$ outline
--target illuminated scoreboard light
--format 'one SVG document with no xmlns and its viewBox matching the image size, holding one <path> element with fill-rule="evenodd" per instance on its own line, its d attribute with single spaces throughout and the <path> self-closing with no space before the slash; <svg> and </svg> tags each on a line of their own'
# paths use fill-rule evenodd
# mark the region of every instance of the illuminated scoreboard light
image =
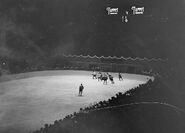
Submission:
<svg viewBox="0 0 185 133">
<path fill-rule="evenodd" d="M 131 8 L 133 11 L 133 15 L 137 15 L 144 14 L 144 7 L 140 7 L 136 8 L 137 7 L 133 6 Z"/>
<path fill-rule="evenodd" d="M 118 8 L 114 8 L 108 7 L 106 9 L 108 13 L 108 15 L 117 15 L 118 13 Z"/>
</svg>

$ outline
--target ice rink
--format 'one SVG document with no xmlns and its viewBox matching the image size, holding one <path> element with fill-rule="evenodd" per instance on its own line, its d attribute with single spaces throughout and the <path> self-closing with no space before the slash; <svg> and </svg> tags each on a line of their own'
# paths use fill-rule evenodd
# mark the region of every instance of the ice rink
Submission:
<svg viewBox="0 0 185 133">
<path fill-rule="evenodd" d="M 92 78 L 92 72 L 84 71 L 73 71 L 65 70 L 63 71 L 53 71 L 33 72 L 21 74 L 5 76 L 0 78 L 0 133 L 24 133 L 38 129 L 42 127 L 45 123 L 52 124 L 56 120 L 63 118 L 67 115 L 79 110 L 82 107 L 87 106 L 91 103 L 97 102 L 101 100 L 106 100 L 114 95 L 119 92 L 124 92 L 130 89 L 146 82 L 149 77 L 140 75 L 124 74 L 123 75 L 124 80 L 120 82 L 117 78 L 118 74 L 113 74 L 115 82 L 115 84 L 108 83 L 107 85 L 103 85 L 103 82 L 98 81 Z M 78 88 L 81 83 L 85 86 L 84 91 L 82 98 L 78 96 Z"/>
</svg>

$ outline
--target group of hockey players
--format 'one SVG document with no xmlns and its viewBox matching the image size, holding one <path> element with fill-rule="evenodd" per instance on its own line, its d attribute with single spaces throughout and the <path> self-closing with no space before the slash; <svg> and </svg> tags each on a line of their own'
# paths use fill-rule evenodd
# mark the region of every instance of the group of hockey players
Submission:
<svg viewBox="0 0 185 133">
<path fill-rule="evenodd" d="M 98 79 L 98 81 L 103 81 L 103 84 L 107 84 L 107 80 L 109 79 L 113 85 L 115 82 L 114 81 L 114 77 L 108 72 L 98 72 L 98 73 L 94 71 L 93 71 L 92 75 L 93 77 L 91 78 L 96 79 Z M 118 75 L 119 81 L 123 80 L 121 73 L 119 71 Z"/>
<path fill-rule="evenodd" d="M 108 72 L 97 72 L 93 71 L 92 76 L 93 79 L 98 79 L 98 81 L 103 81 L 103 84 L 107 84 L 108 78 L 112 84 L 116 83 L 114 81 L 114 77 Z M 83 96 L 82 95 L 84 88 L 83 84 L 82 83 L 79 87 L 79 96 Z M 123 78 L 120 72 L 118 74 L 119 81 L 123 80 Z"/>
</svg>

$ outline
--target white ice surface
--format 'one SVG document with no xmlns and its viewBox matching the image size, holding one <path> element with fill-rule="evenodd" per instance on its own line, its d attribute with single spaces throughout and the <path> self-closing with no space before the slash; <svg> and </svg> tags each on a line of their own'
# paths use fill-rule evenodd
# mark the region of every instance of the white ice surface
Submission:
<svg viewBox="0 0 185 133">
<path fill-rule="evenodd" d="M 114 78 L 115 84 L 108 83 L 107 85 L 103 85 L 103 83 L 92 79 L 91 72 L 85 71 L 45 71 L 43 72 L 37 72 L 21 74 L 14 75 L 2 77 L 0 79 L 0 133 L 23 133 L 41 128 L 46 123 L 52 124 L 56 120 L 63 118 L 67 115 L 79 110 L 82 107 L 88 106 L 91 103 L 97 102 L 101 100 L 106 100 L 113 96 L 119 92 L 124 92 L 130 89 L 146 82 L 149 77 L 138 75 L 123 74 L 124 80 L 120 82 L 117 77 Z M 85 88 L 82 98 L 78 96 L 78 87 L 82 82 Z M 112 75 L 117 76 L 117 73 Z"/>
</svg>

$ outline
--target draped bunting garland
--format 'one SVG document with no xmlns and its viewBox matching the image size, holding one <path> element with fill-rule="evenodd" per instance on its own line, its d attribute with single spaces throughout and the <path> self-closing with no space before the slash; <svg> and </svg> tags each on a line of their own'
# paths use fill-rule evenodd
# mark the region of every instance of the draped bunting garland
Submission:
<svg viewBox="0 0 185 133">
<path fill-rule="evenodd" d="M 63 54 L 64 57 L 70 57 L 74 58 L 72 57 L 79 58 L 89 58 L 94 59 L 92 58 L 103 59 L 101 58 L 106 59 L 119 59 L 128 60 L 137 61 L 135 60 L 144 61 L 164 61 L 162 62 L 168 61 L 168 59 L 154 58 L 149 59 L 145 57 L 144 58 L 136 57 L 137 58 L 128 57 L 126 58 L 122 56 L 121 57 L 113 56 L 106 56 L 108 57 L 104 56 L 101 56 L 99 57 L 95 55 L 94 56 L 86 55 L 87 56 L 81 55 L 69 55 L 71 54 L 67 55 Z"/>
</svg>

